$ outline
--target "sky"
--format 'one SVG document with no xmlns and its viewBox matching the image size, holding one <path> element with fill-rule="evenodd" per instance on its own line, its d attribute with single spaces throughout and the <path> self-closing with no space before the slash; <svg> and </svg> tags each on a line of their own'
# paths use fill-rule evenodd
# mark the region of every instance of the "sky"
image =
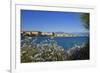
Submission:
<svg viewBox="0 0 100 73">
<path fill-rule="evenodd" d="M 24 31 L 34 31 L 49 32 L 65 32 L 69 33 L 70 31 L 70 33 L 77 32 L 86 32 L 85 28 L 84 28 L 83 24 L 80 19 L 80 13 L 76 12 L 78 13 L 74 12 L 65 12 L 51 11 L 46 11 L 32 10 L 21 10 L 21 30 Z"/>
</svg>

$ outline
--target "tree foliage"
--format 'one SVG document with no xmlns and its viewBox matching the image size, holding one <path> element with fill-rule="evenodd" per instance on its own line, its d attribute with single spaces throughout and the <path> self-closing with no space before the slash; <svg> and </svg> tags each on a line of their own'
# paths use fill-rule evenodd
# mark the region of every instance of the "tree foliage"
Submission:
<svg viewBox="0 0 100 73">
<path fill-rule="evenodd" d="M 83 23 L 84 27 L 87 29 L 89 29 L 89 21 L 90 23 L 89 15 L 90 17 L 89 13 L 82 13 L 81 15 L 80 13 L 80 18 Z"/>
</svg>

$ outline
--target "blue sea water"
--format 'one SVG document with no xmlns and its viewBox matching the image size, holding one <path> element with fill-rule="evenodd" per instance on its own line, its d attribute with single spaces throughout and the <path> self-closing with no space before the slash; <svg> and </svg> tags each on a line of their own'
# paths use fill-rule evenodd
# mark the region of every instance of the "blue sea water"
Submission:
<svg viewBox="0 0 100 73">
<path fill-rule="evenodd" d="M 68 49 L 71 48 L 76 45 L 81 45 L 85 43 L 87 43 L 89 38 L 87 37 L 66 37 L 60 38 L 61 37 L 58 38 L 54 38 L 54 41 L 55 39 L 58 43 L 58 45 L 61 45 L 64 49 Z"/>
<path fill-rule="evenodd" d="M 40 44 L 41 43 L 49 43 L 49 41 L 56 41 L 57 45 L 58 45 L 64 48 L 65 50 L 73 47 L 76 45 L 81 45 L 87 42 L 88 42 L 89 37 L 56 37 L 52 38 L 48 37 L 31 37 L 30 41 L 31 43 L 34 39 L 36 41 L 34 43 Z M 22 45 L 22 42 L 21 43 Z"/>
</svg>

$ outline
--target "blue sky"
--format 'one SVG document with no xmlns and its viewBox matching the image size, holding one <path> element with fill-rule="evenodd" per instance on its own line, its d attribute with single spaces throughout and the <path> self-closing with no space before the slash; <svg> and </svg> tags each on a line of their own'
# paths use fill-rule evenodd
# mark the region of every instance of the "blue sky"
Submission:
<svg viewBox="0 0 100 73">
<path fill-rule="evenodd" d="M 62 12 L 48 11 L 43 11 L 29 10 L 21 10 L 21 30 L 24 31 L 35 31 L 50 32 L 72 32 L 70 33 L 75 32 L 84 32 L 86 31 L 83 25 L 82 24 L 81 20 L 80 19 L 80 13 L 70 12 Z"/>
</svg>

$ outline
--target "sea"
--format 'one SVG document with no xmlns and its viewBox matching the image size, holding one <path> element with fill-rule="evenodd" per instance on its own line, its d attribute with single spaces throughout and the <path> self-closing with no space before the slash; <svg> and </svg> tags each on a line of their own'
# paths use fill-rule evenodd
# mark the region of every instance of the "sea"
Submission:
<svg viewBox="0 0 100 73">
<path fill-rule="evenodd" d="M 28 37 L 29 42 L 36 43 L 36 44 L 40 44 L 43 43 L 41 44 L 45 43 L 43 44 L 48 43 L 51 41 L 53 41 L 57 43 L 57 45 L 58 45 L 65 49 L 65 50 L 68 49 L 69 49 L 75 46 L 76 45 L 81 45 L 87 43 L 89 39 L 89 37 L 85 36 L 84 37 L 82 36 L 80 37 L 52 37 L 54 38 L 50 37 Z M 25 38 L 21 38 L 22 42 L 20 43 L 23 44 L 23 40 L 25 40 Z M 24 41 L 24 43 L 25 43 L 25 42 Z"/>
</svg>

